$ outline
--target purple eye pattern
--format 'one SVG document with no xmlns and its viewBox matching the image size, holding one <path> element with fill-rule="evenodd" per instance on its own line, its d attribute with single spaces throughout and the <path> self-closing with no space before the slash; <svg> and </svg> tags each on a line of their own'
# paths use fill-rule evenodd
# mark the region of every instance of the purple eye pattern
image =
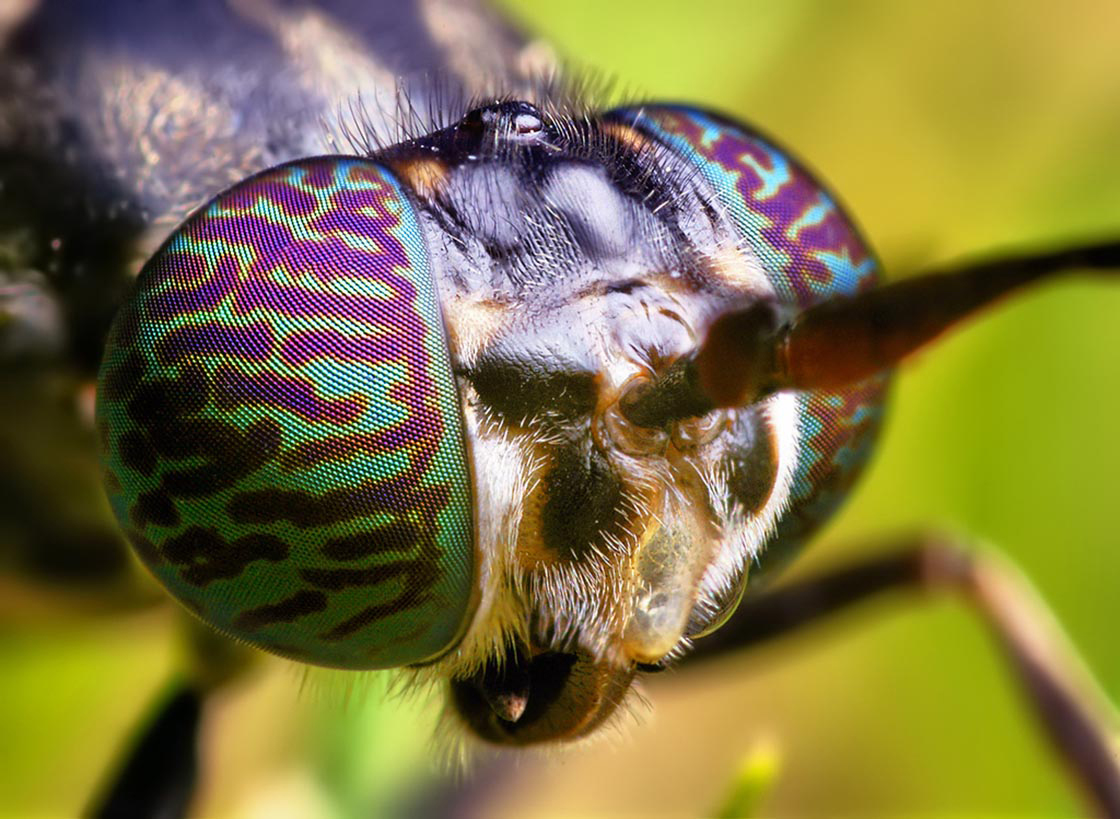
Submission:
<svg viewBox="0 0 1120 819">
<path fill-rule="evenodd" d="M 182 603 L 216 628 L 274 653 L 315 664 L 348 668 L 385 668 L 436 658 L 456 642 L 469 619 L 475 576 L 471 491 L 458 398 L 428 254 L 413 206 L 393 174 L 373 161 L 344 157 L 306 158 L 265 171 L 230 188 L 190 218 L 149 261 L 112 329 L 100 375 L 97 410 L 104 466 L 114 511 L 143 561 Z"/>
</svg>

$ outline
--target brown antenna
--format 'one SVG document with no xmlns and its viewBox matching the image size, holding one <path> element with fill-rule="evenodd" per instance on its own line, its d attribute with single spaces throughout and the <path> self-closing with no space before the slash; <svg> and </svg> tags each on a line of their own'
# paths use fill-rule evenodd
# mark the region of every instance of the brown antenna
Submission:
<svg viewBox="0 0 1120 819">
<path fill-rule="evenodd" d="M 891 367 L 962 320 L 1017 289 L 1052 276 L 1087 270 L 1120 270 L 1120 241 L 1115 240 L 1041 253 L 1019 255 L 963 265 L 894 282 L 860 294 L 830 299 L 801 312 L 792 322 L 782 324 L 776 304 L 760 302 L 717 318 L 698 350 L 678 360 L 655 380 L 633 385 L 620 399 L 620 411 L 632 424 L 645 427 L 663 427 L 676 420 L 701 415 L 719 407 L 745 406 L 779 390 L 829 389 L 855 383 Z"/>
</svg>

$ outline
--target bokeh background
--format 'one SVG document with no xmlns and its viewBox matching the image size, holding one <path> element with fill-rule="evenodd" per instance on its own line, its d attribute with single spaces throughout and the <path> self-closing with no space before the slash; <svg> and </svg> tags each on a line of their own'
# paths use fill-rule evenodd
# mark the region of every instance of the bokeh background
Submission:
<svg viewBox="0 0 1120 819">
<path fill-rule="evenodd" d="M 644 96 L 704 103 L 760 124 L 819 170 L 857 216 L 893 277 L 960 256 L 1029 242 L 1043 244 L 1120 232 L 1120 5 L 1111 0 L 950 2 L 773 0 L 769 2 L 565 1 L 502 0 L 505 7 L 578 66 L 595 68 Z M 464 796 L 480 816 L 703 816 L 717 806 L 742 759 L 764 747 L 778 766 L 761 812 L 774 816 L 1076 816 L 1083 810 L 1030 720 L 982 628 L 954 601 L 879 606 L 773 648 L 649 681 L 644 694 L 655 706 L 622 736 L 572 753 L 498 763 Z M 886 534 L 936 525 L 971 535 L 1015 561 L 1050 605 L 1108 694 L 1120 700 L 1120 477 L 1120 286 L 1072 280 L 1017 299 L 910 362 L 897 382 L 885 434 L 872 467 L 844 511 L 807 552 L 797 571 L 828 565 L 881 544 Z M 221 696 L 206 726 L 207 779 L 197 808 L 204 817 L 381 816 L 405 810 L 422 791 L 438 795 L 429 740 L 437 705 L 386 697 L 387 681 L 371 675 L 351 684 L 270 660 Z M 24 614 L 8 599 L 0 632 L 0 815 L 74 816 L 177 663 L 176 616 L 170 609 L 79 619 L 30 605 Z"/>
</svg>

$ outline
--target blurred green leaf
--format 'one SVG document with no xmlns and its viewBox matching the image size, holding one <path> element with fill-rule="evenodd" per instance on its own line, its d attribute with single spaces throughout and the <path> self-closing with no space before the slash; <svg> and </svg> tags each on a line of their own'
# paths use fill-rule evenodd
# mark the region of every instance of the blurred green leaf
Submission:
<svg viewBox="0 0 1120 819">
<path fill-rule="evenodd" d="M 774 746 L 767 744 L 759 744 L 743 760 L 732 782 L 728 788 L 728 792 L 720 806 L 713 814 L 714 819 L 747 819 L 758 816 L 764 799 L 773 787 L 780 771 L 780 756 Z"/>
</svg>

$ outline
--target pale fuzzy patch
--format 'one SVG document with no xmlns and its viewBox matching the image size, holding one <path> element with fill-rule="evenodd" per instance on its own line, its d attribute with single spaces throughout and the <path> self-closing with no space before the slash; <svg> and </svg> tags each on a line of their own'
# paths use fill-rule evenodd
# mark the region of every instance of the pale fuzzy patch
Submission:
<svg viewBox="0 0 1120 819">
<path fill-rule="evenodd" d="M 629 548 L 614 538 L 605 538 L 602 547 L 592 546 L 590 556 L 575 564 L 557 564 L 538 567 L 523 579 L 526 597 L 534 601 L 543 631 L 551 634 L 553 645 L 561 647 L 581 647 L 598 658 L 623 660 L 612 655 L 627 615 L 627 583 L 619 568 L 628 565 Z"/>
<path fill-rule="evenodd" d="M 710 270 L 716 277 L 739 290 L 746 296 L 761 299 L 774 297 L 774 291 L 766 271 L 752 249 L 741 244 L 735 246 L 725 247 L 708 255 Z"/>
<path fill-rule="evenodd" d="M 444 318 L 449 337 L 453 359 L 466 368 L 472 367 L 478 356 L 509 323 L 512 312 L 509 306 L 488 299 L 478 294 L 468 294 L 455 287 L 442 287 L 440 292 Z"/>
<path fill-rule="evenodd" d="M 701 582 L 699 604 L 701 611 L 711 612 L 738 583 L 743 571 L 760 556 L 760 551 L 788 507 L 797 461 L 800 438 L 799 397 L 793 393 L 777 393 L 758 405 L 776 437 L 778 467 L 772 491 L 763 508 L 756 515 L 744 516 L 740 510 L 728 508 L 720 510 L 725 519 L 724 538 Z M 727 498 L 726 475 L 709 475 L 706 480 L 712 498 Z"/>
<path fill-rule="evenodd" d="M 478 403 L 470 384 L 462 383 L 465 429 L 469 462 L 474 468 L 476 546 L 479 600 L 463 638 L 453 650 L 431 665 L 416 670 L 417 677 L 438 679 L 469 676 L 481 668 L 488 658 L 504 656 L 506 646 L 528 641 L 527 626 L 529 620 L 522 597 L 511 587 L 518 530 L 523 514 L 522 500 L 531 489 L 531 477 L 538 469 L 529 456 L 531 448 L 512 439 L 496 424 L 490 423 L 477 408 Z"/>
</svg>

